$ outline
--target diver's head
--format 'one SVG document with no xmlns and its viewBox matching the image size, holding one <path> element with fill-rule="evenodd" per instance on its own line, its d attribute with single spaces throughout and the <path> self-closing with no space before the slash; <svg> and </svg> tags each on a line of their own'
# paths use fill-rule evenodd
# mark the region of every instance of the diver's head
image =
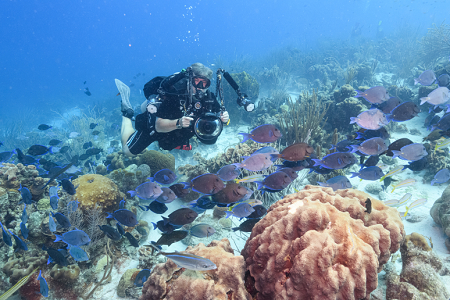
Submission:
<svg viewBox="0 0 450 300">
<path fill-rule="evenodd" d="M 198 90 L 202 90 L 203 92 L 210 86 L 213 73 L 213 71 L 209 68 L 200 63 L 195 63 L 190 66 L 190 67 L 192 71 L 193 78 L 192 79 L 192 84 L 194 88 L 194 92 L 197 92 Z"/>
</svg>

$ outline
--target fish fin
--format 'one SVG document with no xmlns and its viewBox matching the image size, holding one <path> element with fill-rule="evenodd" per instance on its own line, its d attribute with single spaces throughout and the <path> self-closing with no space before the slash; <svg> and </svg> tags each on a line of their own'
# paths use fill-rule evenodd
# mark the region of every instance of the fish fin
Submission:
<svg viewBox="0 0 450 300">
<path fill-rule="evenodd" d="M 243 136 L 243 141 L 240 142 L 243 143 L 247 141 L 249 138 L 250 140 L 251 135 L 247 133 L 238 133 Z"/>
<path fill-rule="evenodd" d="M 358 145 L 350 145 L 351 149 L 350 153 L 354 153 L 358 151 L 360 146 Z"/>
<path fill-rule="evenodd" d="M 162 215 L 163 222 L 164 220 L 164 225 L 167 225 L 169 223 L 169 219 L 163 216 Z"/>
<path fill-rule="evenodd" d="M 254 184 L 255 182 L 258 186 L 257 185 L 257 190 L 259 190 L 263 188 L 264 186 L 263 182 L 259 181 L 255 181 Z"/>
<path fill-rule="evenodd" d="M 393 121 L 393 117 L 392 114 L 386 114 L 385 117 L 386 115 L 386 119 L 388 123 L 392 121 Z"/>
<path fill-rule="evenodd" d="M 55 240 L 54 242 L 63 241 L 62 236 L 61 235 L 57 235 L 55 234 L 56 239 Z"/>
<path fill-rule="evenodd" d="M 429 97 L 422 97 L 420 98 L 421 102 L 420 105 L 422 105 L 430 99 Z"/>
<path fill-rule="evenodd" d="M 401 153 L 400 151 L 396 150 L 392 150 L 393 155 L 392 159 L 393 157 L 393 159 L 399 157 Z"/>
</svg>

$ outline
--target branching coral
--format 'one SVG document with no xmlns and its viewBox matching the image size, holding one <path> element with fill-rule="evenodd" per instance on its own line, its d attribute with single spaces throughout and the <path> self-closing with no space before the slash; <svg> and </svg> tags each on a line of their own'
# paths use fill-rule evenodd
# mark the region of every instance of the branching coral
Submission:
<svg viewBox="0 0 450 300">
<path fill-rule="evenodd" d="M 377 274 L 388 260 L 391 254 L 398 250 L 405 234 L 399 214 L 394 208 L 387 207 L 379 200 L 371 199 L 372 207 L 370 214 L 366 212 L 365 202 L 369 197 L 366 193 L 351 189 L 334 191 L 330 188 L 307 186 L 296 194 L 289 195 L 271 206 L 266 216 L 256 224 L 242 252 L 247 265 L 246 284 L 255 289 L 253 296 L 260 300 L 265 299 L 364 299 L 377 287 Z"/>
<path fill-rule="evenodd" d="M 317 95 L 313 89 L 312 95 L 305 91 L 295 102 L 289 98 L 287 102 L 289 109 L 280 115 L 279 122 L 283 135 L 282 139 L 290 144 L 304 140 L 307 136 L 310 130 L 310 137 L 313 141 L 318 136 L 321 131 L 321 123 L 327 122 L 324 118 L 330 106 L 318 100 Z"/>
<path fill-rule="evenodd" d="M 433 23 L 433 27 L 428 29 L 428 33 L 420 40 L 421 48 L 420 52 L 424 61 L 428 63 L 433 61 L 437 58 L 446 54 L 448 55 L 450 52 L 450 25 L 443 22 L 438 26 Z"/>
</svg>

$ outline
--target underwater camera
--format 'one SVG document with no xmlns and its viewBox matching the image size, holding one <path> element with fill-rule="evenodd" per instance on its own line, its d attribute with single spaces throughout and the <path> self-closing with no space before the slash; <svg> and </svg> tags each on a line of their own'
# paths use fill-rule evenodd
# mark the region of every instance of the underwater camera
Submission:
<svg viewBox="0 0 450 300">
<path fill-rule="evenodd" d="M 197 137 L 202 143 L 207 144 L 214 144 L 217 140 L 223 129 L 223 125 L 220 119 L 220 114 L 218 113 L 207 112 L 196 120 L 194 126 L 194 132 Z"/>
<path fill-rule="evenodd" d="M 239 106 L 244 107 L 244 109 L 248 112 L 249 112 L 253 111 L 255 107 L 254 103 L 247 99 L 247 95 L 246 94 L 242 94 L 238 96 L 237 102 Z"/>
</svg>

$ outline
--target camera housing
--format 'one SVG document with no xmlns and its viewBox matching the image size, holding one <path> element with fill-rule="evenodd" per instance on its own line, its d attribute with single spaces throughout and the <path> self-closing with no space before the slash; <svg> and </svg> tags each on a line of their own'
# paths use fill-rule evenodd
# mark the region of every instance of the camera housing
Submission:
<svg viewBox="0 0 450 300">
<path fill-rule="evenodd" d="M 214 144 L 217 140 L 221 133 L 223 129 L 223 124 L 220 118 L 220 114 L 218 113 L 207 112 L 198 118 L 197 119 L 194 124 L 194 132 L 197 137 L 202 143 L 207 144 Z"/>
</svg>

